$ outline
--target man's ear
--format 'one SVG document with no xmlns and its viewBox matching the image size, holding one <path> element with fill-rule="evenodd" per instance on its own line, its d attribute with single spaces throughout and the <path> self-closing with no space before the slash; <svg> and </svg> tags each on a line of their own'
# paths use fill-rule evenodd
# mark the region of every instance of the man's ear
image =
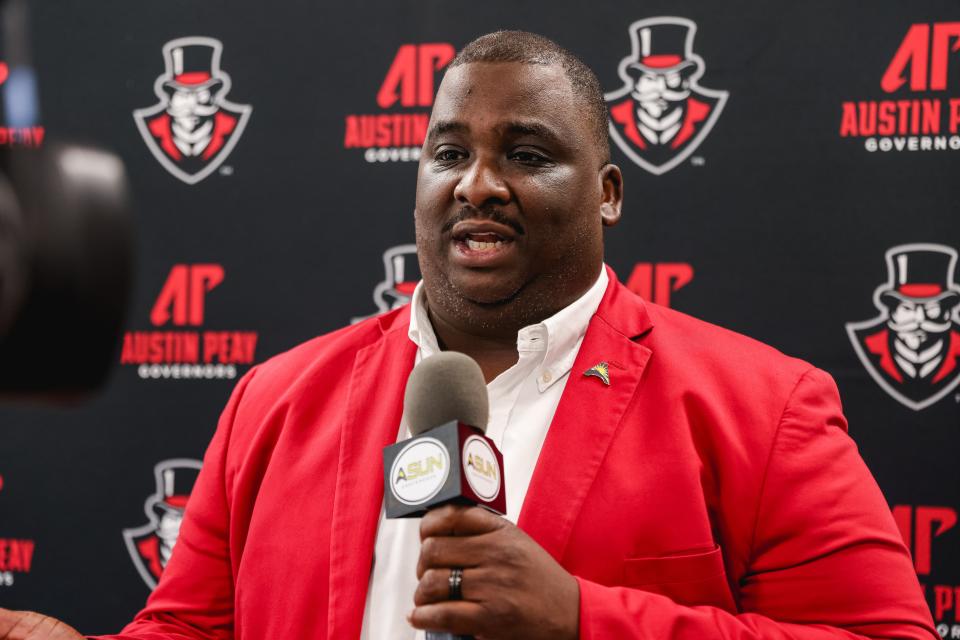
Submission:
<svg viewBox="0 0 960 640">
<path fill-rule="evenodd" d="M 601 193 L 602 197 L 600 211 L 603 226 L 612 227 L 620 221 L 623 197 L 623 179 L 621 171 L 617 165 L 607 163 L 601 169 L 598 176 L 601 183 Z"/>
</svg>

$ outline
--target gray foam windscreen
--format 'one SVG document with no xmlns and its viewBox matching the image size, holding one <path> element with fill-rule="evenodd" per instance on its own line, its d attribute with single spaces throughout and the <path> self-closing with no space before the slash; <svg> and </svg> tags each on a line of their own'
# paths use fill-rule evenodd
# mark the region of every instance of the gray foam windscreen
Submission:
<svg viewBox="0 0 960 640">
<path fill-rule="evenodd" d="M 448 351 L 440 353 L 425 359 L 413 369 L 407 383 L 404 400 L 404 413 L 413 436 L 450 421 L 457 420 L 485 431 L 488 421 L 489 403 L 485 381 L 480 367 L 472 358 L 461 353 Z"/>
</svg>

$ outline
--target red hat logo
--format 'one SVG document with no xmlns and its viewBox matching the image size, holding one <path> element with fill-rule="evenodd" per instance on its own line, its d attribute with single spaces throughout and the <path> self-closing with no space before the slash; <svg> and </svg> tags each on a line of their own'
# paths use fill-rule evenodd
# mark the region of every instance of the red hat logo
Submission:
<svg viewBox="0 0 960 640">
<path fill-rule="evenodd" d="M 124 530 L 123 535 L 127 549 L 138 572 L 151 590 L 155 588 L 176 544 L 186 505 L 202 464 L 199 460 L 185 459 L 172 459 L 159 462 L 154 469 L 156 491 L 146 499 L 144 510 L 149 522 L 143 526 Z"/>
<path fill-rule="evenodd" d="M 867 370 L 877 383 L 894 398 L 909 408 L 919 411 L 937 402 L 960 384 L 960 287 L 954 281 L 958 253 L 954 248 L 935 244 L 908 244 L 891 248 L 886 254 L 888 281 L 875 290 L 873 300 L 881 315 L 871 320 L 847 324 L 846 328 L 853 347 Z"/>
<path fill-rule="evenodd" d="M 383 259 L 385 274 L 385 279 L 374 287 L 373 299 L 378 311 L 371 315 L 353 318 L 351 323 L 356 323 L 374 315 L 392 310 L 410 302 L 414 291 L 421 277 L 415 244 L 406 244 L 393 247 L 384 252 Z"/>
<path fill-rule="evenodd" d="M 620 62 L 618 71 L 625 84 L 621 89 L 605 95 L 610 116 L 610 135 L 618 147 L 639 166 L 656 175 L 660 175 L 674 168 L 690 156 L 712 129 L 728 98 L 728 92 L 702 88 L 697 82 L 706 69 L 703 59 L 692 51 L 697 25 L 689 19 L 677 17 L 656 17 L 633 22 L 629 29 L 632 46 L 631 54 Z"/>
<path fill-rule="evenodd" d="M 230 76 L 219 67 L 223 45 L 213 38 L 195 36 L 176 39 L 165 44 L 163 48 L 165 71 L 154 83 L 154 90 L 160 101 L 152 107 L 135 110 L 133 115 L 141 135 L 154 156 L 172 175 L 189 184 L 195 184 L 208 176 L 222 164 L 238 142 L 252 111 L 252 106 L 232 103 L 225 98 L 231 87 Z"/>
</svg>

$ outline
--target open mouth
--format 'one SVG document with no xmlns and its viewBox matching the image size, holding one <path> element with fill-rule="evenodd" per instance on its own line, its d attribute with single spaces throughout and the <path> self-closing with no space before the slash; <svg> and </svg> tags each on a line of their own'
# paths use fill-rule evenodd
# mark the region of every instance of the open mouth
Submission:
<svg viewBox="0 0 960 640">
<path fill-rule="evenodd" d="M 452 230 L 452 238 L 455 252 L 461 262 L 467 266 L 491 266 L 499 257 L 507 255 L 514 246 L 517 235 L 516 231 L 509 226 L 487 220 L 479 221 L 474 220 L 457 223 Z"/>
<path fill-rule="evenodd" d="M 492 251 L 503 246 L 507 243 L 513 241 L 510 239 L 506 239 L 494 233 L 473 233 L 465 235 L 462 239 L 454 239 L 465 244 L 470 250 L 477 251 Z"/>
</svg>

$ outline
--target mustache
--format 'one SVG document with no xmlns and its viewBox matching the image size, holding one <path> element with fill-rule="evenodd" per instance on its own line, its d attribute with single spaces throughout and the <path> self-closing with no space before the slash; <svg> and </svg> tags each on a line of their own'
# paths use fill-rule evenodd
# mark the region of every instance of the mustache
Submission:
<svg viewBox="0 0 960 640">
<path fill-rule="evenodd" d="M 472 219 L 486 219 L 510 227 L 519 235 L 525 235 L 525 231 L 520 224 L 506 215 L 499 208 L 492 206 L 485 206 L 478 208 L 467 205 L 463 207 L 442 226 L 441 233 L 449 233 L 457 223 Z"/>
<path fill-rule="evenodd" d="M 174 117 L 184 117 L 195 116 L 203 117 L 215 114 L 219 108 L 217 105 L 199 105 L 199 104 L 186 107 L 170 107 L 167 111 Z"/>
<path fill-rule="evenodd" d="M 949 330 L 951 325 L 949 320 L 945 322 L 941 323 L 929 320 L 922 321 L 911 321 L 900 323 L 899 324 L 892 321 L 888 322 L 888 326 L 894 331 L 899 333 L 904 332 L 909 333 L 921 330 L 930 333 L 941 333 Z"/>
<path fill-rule="evenodd" d="M 642 93 L 638 90 L 634 90 L 633 97 L 641 102 L 659 99 L 663 99 L 669 102 L 674 102 L 686 99 L 689 95 L 689 90 L 679 90 L 663 89 L 644 92 Z"/>
</svg>

